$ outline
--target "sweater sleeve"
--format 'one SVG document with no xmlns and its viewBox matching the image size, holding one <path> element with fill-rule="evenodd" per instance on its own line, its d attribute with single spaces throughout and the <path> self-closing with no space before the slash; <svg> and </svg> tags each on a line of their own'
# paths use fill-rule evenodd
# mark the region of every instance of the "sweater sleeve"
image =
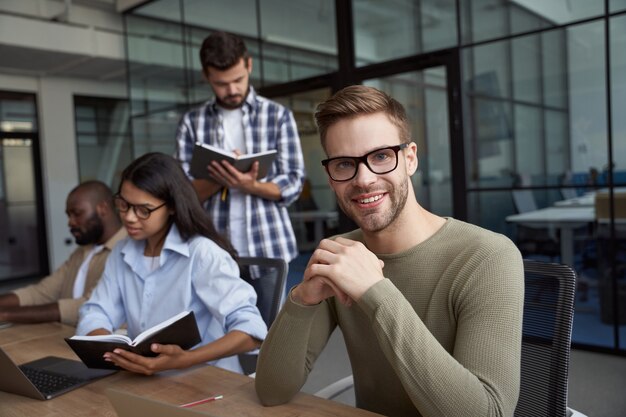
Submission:
<svg viewBox="0 0 626 417">
<path fill-rule="evenodd" d="M 317 358 L 325 346 L 336 325 L 329 304 L 325 302 L 315 306 L 304 306 L 294 303 L 289 295 L 284 306 L 271 327 L 266 339 L 262 344 L 258 361 L 255 382 L 256 391 L 261 403 L 267 406 L 282 404 L 289 401 L 298 393 L 305 382 Z"/>
<path fill-rule="evenodd" d="M 78 312 L 83 303 L 87 301 L 87 297 L 81 297 L 79 298 L 63 298 L 58 300 L 58 304 L 60 315 L 60 322 L 68 325 L 76 326 L 78 321 Z"/>
<path fill-rule="evenodd" d="M 73 299 L 71 293 L 78 269 L 83 261 L 84 255 L 84 249 L 78 248 L 71 255 L 55 272 L 35 284 L 14 291 L 20 302 L 20 306 L 27 306 L 40 305 L 57 302 L 59 307 L 61 322 L 67 324 L 75 326 L 78 318 L 78 310 L 85 300 L 85 298 Z"/>
<path fill-rule="evenodd" d="M 451 294 L 450 305 L 456 318 L 456 330 L 453 352 L 448 352 L 435 338 L 400 291 L 388 280 L 383 280 L 368 290 L 359 301 L 359 305 L 367 315 L 380 346 L 414 405 L 424 417 L 463 415 L 472 416 L 512 416 L 518 399 L 523 301 L 523 265 L 518 251 L 510 244 L 479 263 L 456 294 Z"/>
</svg>

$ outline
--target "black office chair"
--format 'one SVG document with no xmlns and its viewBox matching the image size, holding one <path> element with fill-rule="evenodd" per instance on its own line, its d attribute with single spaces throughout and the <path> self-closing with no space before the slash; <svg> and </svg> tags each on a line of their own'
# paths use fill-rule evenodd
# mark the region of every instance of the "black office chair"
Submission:
<svg viewBox="0 0 626 417">
<path fill-rule="evenodd" d="M 585 417 L 583 414 L 567 407 L 568 376 L 576 276 L 572 269 L 565 265 L 524 260 L 525 290 L 522 345 L 521 350 L 521 370 L 520 393 L 514 416 L 519 417 Z M 353 379 L 350 375 L 318 391 L 315 395 L 328 399 L 334 399 L 340 394 L 353 388 Z"/>
<path fill-rule="evenodd" d="M 582 414 L 567 407 L 568 376 L 576 280 L 576 275 L 569 266 L 558 264 L 524 260 L 525 290 L 521 359 L 521 377 L 520 394 L 514 417 L 550 417 L 583 416 Z"/>
<path fill-rule="evenodd" d="M 255 275 L 259 275 L 261 280 L 265 280 L 268 285 L 267 280 L 271 280 L 271 286 L 273 290 L 272 298 L 266 303 L 260 296 L 257 300 L 257 305 L 263 319 L 269 328 L 278 314 L 285 289 L 287 276 L 287 263 L 282 259 L 255 257 L 239 257 L 238 263 L 244 277 L 249 276 L 248 269 L 254 269 Z M 248 375 L 255 373 L 258 354 L 239 354 L 239 360 L 245 374 Z"/>
</svg>

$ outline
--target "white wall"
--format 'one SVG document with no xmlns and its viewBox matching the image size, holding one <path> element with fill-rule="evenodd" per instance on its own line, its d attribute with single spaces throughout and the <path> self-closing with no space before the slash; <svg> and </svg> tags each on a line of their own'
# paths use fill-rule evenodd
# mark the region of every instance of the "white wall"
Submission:
<svg viewBox="0 0 626 417">
<path fill-rule="evenodd" d="M 49 77 L 26 77 L 0 74 L 0 90 L 33 93 L 37 94 L 37 101 L 39 121 L 40 147 L 43 177 L 44 204 L 48 239 L 48 247 L 51 270 L 58 268 L 76 246 L 64 244 L 66 239 L 73 239 L 68 230 L 65 212 L 65 200 L 69 191 L 79 183 L 77 162 L 73 95 L 98 96 L 120 98 L 126 98 L 126 86 L 122 83 L 110 83 L 76 79 Z"/>
</svg>

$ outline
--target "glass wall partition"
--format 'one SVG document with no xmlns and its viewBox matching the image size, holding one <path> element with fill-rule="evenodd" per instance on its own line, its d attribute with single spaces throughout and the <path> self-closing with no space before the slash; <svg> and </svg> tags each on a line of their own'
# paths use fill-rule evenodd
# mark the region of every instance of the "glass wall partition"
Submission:
<svg viewBox="0 0 626 417">
<path fill-rule="evenodd" d="M 175 0 L 159 0 L 146 5 L 125 16 L 127 39 L 132 126 L 135 151 L 137 155 L 153 150 L 173 152 L 176 126 L 183 112 L 191 106 L 210 99 L 212 92 L 203 77 L 199 60 L 199 50 L 204 39 L 213 30 L 225 30 L 235 32 L 243 38 L 253 59 L 252 85 L 258 90 L 265 86 L 308 78 L 337 70 L 337 55 L 334 4 L 333 0 L 292 2 L 283 0 L 214 1 L 209 4 L 203 2 Z"/>
<path fill-rule="evenodd" d="M 142 15 L 128 15 L 125 20 L 127 33 L 126 42 L 128 61 L 128 74 L 131 128 L 133 140 L 133 151 L 136 156 L 152 151 L 160 151 L 173 154 L 174 145 L 173 136 L 180 112 L 188 106 L 188 92 L 191 87 L 189 75 L 186 71 L 187 58 L 182 28 L 180 24 L 181 15 L 179 9 L 169 1 L 159 1 L 147 5 L 146 17 Z M 168 18 L 161 17 L 160 12 Z"/>
<path fill-rule="evenodd" d="M 360 83 L 377 86 L 404 102 L 411 116 L 421 164 L 413 180 L 419 202 L 439 215 L 452 215 L 511 237 L 526 257 L 569 264 L 579 275 L 573 343 L 609 351 L 623 348 L 626 301 L 621 283 L 626 280 L 620 213 L 622 188 L 626 189 L 626 150 L 624 113 L 626 109 L 626 2 L 622 0 L 595 1 L 577 0 L 443 0 L 408 1 L 258 0 L 227 1 L 156 0 L 134 9 L 126 17 L 134 156 L 153 149 L 172 153 L 177 122 L 185 110 L 213 96 L 200 71 L 197 52 L 204 37 L 218 28 L 242 35 L 253 57 L 252 83 L 262 95 L 278 100 L 294 110 L 305 152 L 310 192 L 317 211 L 334 210 L 334 200 L 318 163 L 322 156 L 312 119 L 314 104 L 346 85 Z M 304 225 L 299 232 L 305 247 L 315 230 Z M 309 211 L 310 203 L 300 202 L 299 211 Z"/>
<path fill-rule="evenodd" d="M 48 266 L 41 180 L 36 102 L 35 95 L 5 92 L 0 92 L 0 231 L 0 280 L 42 276 L 47 273 Z"/>
<path fill-rule="evenodd" d="M 336 233 L 339 216 L 334 194 L 328 186 L 328 181 L 326 173 L 320 161 L 326 158 L 314 121 L 314 113 L 317 105 L 330 97 L 332 91 L 328 88 L 324 88 L 275 98 L 273 99 L 292 110 L 297 125 L 305 163 L 306 177 L 302 193 L 297 201 L 289 207 L 290 215 L 300 250 L 306 252 L 313 250 L 322 238 Z"/>
<path fill-rule="evenodd" d="M 446 67 L 435 67 L 420 71 L 405 73 L 388 77 L 366 80 L 364 84 L 383 90 L 402 103 L 412 124 L 411 129 L 413 136 L 413 140 L 417 145 L 417 152 L 419 160 L 418 170 L 412 179 L 416 197 L 422 206 L 443 216 L 453 216 L 452 175 L 451 169 L 449 122 L 446 79 Z"/>
<path fill-rule="evenodd" d="M 91 180 L 100 180 L 116 190 L 119 183 L 119 179 L 122 171 L 133 159 L 130 137 L 128 130 L 128 119 L 129 113 L 127 100 L 113 99 L 97 97 L 75 96 L 74 100 L 77 149 L 80 182 Z"/>
<path fill-rule="evenodd" d="M 611 12 L 618 12 L 626 10 L 626 0 L 609 0 L 610 13 Z"/>
<path fill-rule="evenodd" d="M 608 262 L 601 263 L 600 268 L 603 278 L 603 293 L 605 307 L 603 316 L 605 322 L 617 322 L 619 326 L 619 348 L 623 350 L 626 346 L 626 336 L 623 331 L 626 326 L 626 120 L 623 116 L 626 112 L 626 15 L 610 18 L 611 89 L 612 141 L 612 180 L 614 184 L 613 195 L 603 193 L 602 197 L 608 197 L 597 202 L 596 209 L 604 215 L 608 213 L 608 220 L 597 213 L 599 228 L 599 238 L 600 242 L 614 248 L 614 252 L 609 254 Z M 610 206 L 607 202 L 612 202 L 613 206 L 612 214 Z M 606 278 L 614 277 L 614 282 Z M 613 230 L 613 235 L 609 234 Z"/>
<path fill-rule="evenodd" d="M 352 4 L 355 33 L 354 40 L 357 66 L 365 66 L 371 64 L 452 47 L 457 44 L 456 21 L 456 6 L 454 0 L 426 0 L 422 1 L 404 0 L 397 0 L 390 3 L 373 0 L 354 0 Z"/>
<path fill-rule="evenodd" d="M 460 1 L 463 44 L 468 44 L 496 39 L 522 33 L 559 26 L 591 18 L 601 18 L 604 14 L 604 1 L 572 0 L 553 0 L 549 1 L 535 0 L 474 0 L 472 1 Z"/>
<path fill-rule="evenodd" d="M 600 19 L 569 26 L 480 44 L 463 49 L 466 159 L 468 186 L 469 221 L 510 236 L 515 241 L 525 257 L 565 263 L 574 268 L 578 274 L 577 305 L 573 337 L 574 342 L 595 346 L 614 347 L 616 340 L 613 314 L 614 278 L 620 278 L 619 269 L 612 269 L 611 246 L 598 204 L 603 205 L 609 184 L 609 173 L 613 174 L 614 184 L 620 183 L 620 167 L 610 164 L 607 95 L 607 76 L 605 34 L 605 21 Z M 625 152 L 623 141 L 614 140 L 619 134 L 621 121 L 615 120 L 613 127 L 613 156 L 621 155 Z M 611 90 L 614 97 L 620 93 L 619 80 L 615 79 Z M 619 58 L 611 73 L 621 78 Z M 619 42 L 619 33 L 613 33 L 614 42 Z M 617 24 L 614 32 L 624 31 Z M 626 335 L 626 329 L 621 327 L 622 337 Z"/>
</svg>

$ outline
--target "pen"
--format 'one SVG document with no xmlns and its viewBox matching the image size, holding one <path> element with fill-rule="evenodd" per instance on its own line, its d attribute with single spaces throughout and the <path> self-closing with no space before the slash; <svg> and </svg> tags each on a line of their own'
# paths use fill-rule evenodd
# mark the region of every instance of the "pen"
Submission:
<svg viewBox="0 0 626 417">
<path fill-rule="evenodd" d="M 221 195 L 221 199 L 222 201 L 226 201 L 227 196 L 228 192 L 228 188 L 227 187 L 223 187 Z"/>
<path fill-rule="evenodd" d="M 196 401 L 181 405 L 178 407 L 186 408 L 206 403 L 221 399 L 223 398 L 223 395 L 219 395 L 211 397 L 210 397 Z"/>
</svg>

